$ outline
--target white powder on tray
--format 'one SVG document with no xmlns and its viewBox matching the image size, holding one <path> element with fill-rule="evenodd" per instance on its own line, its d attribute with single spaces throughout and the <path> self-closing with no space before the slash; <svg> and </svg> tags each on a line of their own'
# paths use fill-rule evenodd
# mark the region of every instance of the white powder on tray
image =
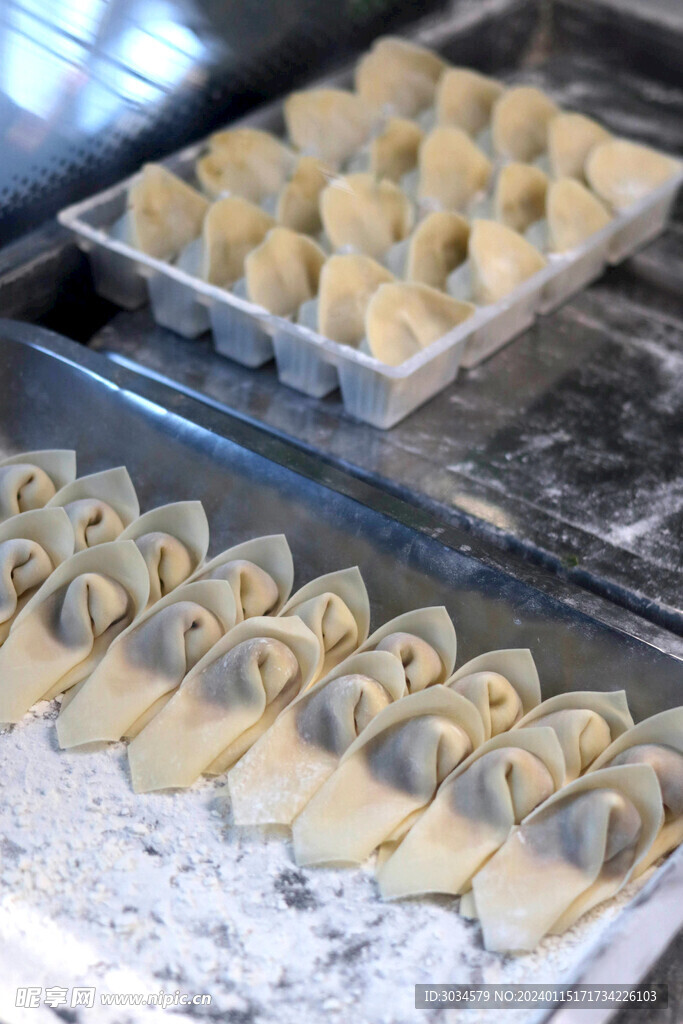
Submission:
<svg viewBox="0 0 683 1024">
<path fill-rule="evenodd" d="M 287 833 L 233 827 L 224 779 L 204 780 L 188 791 L 137 796 L 131 790 L 124 744 L 60 752 L 53 723 L 59 705 L 42 703 L 20 724 L 0 735 L 0 1019 L 9 1024 L 40 1024 L 59 1021 L 125 1024 L 168 1016 L 177 1021 L 219 1020 L 228 1024 L 347 1022 L 382 1024 L 491 1021 L 490 1010 L 414 1010 L 414 983 L 555 983 L 574 968 L 639 886 L 633 885 L 561 937 L 548 937 L 532 955 L 504 956 L 483 950 L 479 925 L 459 917 L 456 901 L 446 897 L 383 903 L 379 897 L 371 862 L 359 870 L 297 869 Z M 37 1009 L 15 1008 L 17 986 L 96 986 L 100 993 L 210 993 L 212 1005 L 162 1011 L 154 1008 Z M 506 1011 L 506 1024 L 530 1021 L 529 1011 Z"/>
</svg>

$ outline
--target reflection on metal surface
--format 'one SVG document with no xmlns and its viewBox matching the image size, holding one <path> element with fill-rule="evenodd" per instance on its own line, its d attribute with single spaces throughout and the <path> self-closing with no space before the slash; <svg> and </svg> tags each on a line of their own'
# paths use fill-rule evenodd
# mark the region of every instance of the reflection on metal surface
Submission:
<svg viewBox="0 0 683 1024">
<path fill-rule="evenodd" d="M 452 504 L 469 514 L 484 520 L 499 529 L 516 533 L 517 527 L 516 520 L 497 504 L 457 490 L 453 495 Z"/>
</svg>

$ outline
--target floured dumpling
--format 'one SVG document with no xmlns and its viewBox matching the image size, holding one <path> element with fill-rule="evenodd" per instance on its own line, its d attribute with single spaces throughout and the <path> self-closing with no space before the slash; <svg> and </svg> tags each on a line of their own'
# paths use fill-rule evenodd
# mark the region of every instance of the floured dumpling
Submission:
<svg viewBox="0 0 683 1024">
<path fill-rule="evenodd" d="M 251 618 L 234 627 L 194 666 L 171 699 L 130 744 L 128 752 L 134 790 L 138 792 L 189 786 L 219 758 L 225 759 L 226 769 L 245 752 L 285 706 L 310 684 L 320 658 L 320 646 L 316 637 L 297 616 L 285 618 Z"/>
<path fill-rule="evenodd" d="M 562 750 L 552 729 L 537 728 L 498 735 L 478 748 L 445 779 L 433 801 L 418 819 L 390 857 L 378 868 L 378 879 L 383 897 L 394 898 L 429 893 L 459 894 L 468 890 L 473 876 L 506 841 L 512 829 L 563 785 L 565 771 Z"/>
<path fill-rule="evenodd" d="M 132 539 L 142 553 L 148 568 L 150 579 L 149 605 L 158 601 L 188 579 L 198 568 L 204 560 L 209 545 L 209 526 L 203 506 L 200 501 L 184 501 L 161 506 L 142 515 L 122 532 L 119 539 Z"/>
<path fill-rule="evenodd" d="M 62 488 L 51 498 L 46 507 L 64 507 L 75 532 L 75 552 L 114 540 L 139 516 L 139 505 L 134 486 L 126 468 L 122 466 L 78 478 Z"/>
<path fill-rule="evenodd" d="M 451 674 L 455 663 L 457 643 L 454 626 L 445 607 L 436 606 L 416 609 L 402 614 L 390 620 L 374 631 L 360 647 L 358 653 L 376 650 L 388 651 L 398 658 L 403 665 L 408 693 L 413 693 L 435 684 L 444 683 Z"/>
<path fill-rule="evenodd" d="M 547 202 L 547 218 L 551 249 L 556 252 L 569 251 L 606 226 L 612 218 L 610 213 L 592 192 L 579 182 L 571 178 L 564 178 L 553 183 L 549 188 Z"/>
<path fill-rule="evenodd" d="M 274 615 L 280 611 L 291 592 L 294 574 L 292 555 L 285 535 L 280 534 L 255 538 L 227 549 L 201 566 L 193 576 L 191 580 L 220 579 L 230 582 L 235 600 L 237 622 L 257 616 Z"/>
<path fill-rule="evenodd" d="M 481 715 L 487 740 L 510 729 L 539 704 L 541 697 L 540 681 L 533 657 L 529 649 L 508 649 L 484 653 L 466 663 L 446 681 L 445 685 L 472 701 Z"/>
<path fill-rule="evenodd" d="M 555 178 L 573 178 L 585 183 L 585 165 L 587 156 L 594 146 L 611 138 L 610 133 L 595 121 L 581 114 L 569 112 L 559 114 L 550 121 L 548 127 L 548 153 L 551 171 Z"/>
<path fill-rule="evenodd" d="M 177 176 L 158 164 L 146 164 L 129 188 L 126 213 L 111 229 L 112 236 L 151 256 L 161 260 L 173 260 L 185 246 L 199 235 L 209 204 L 205 197 Z"/>
<path fill-rule="evenodd" d="M 365 335 L 365 315 L 369 301 L 380 284 L 393 281 L 394 277 L 387 269 L 370 257 L 362 254 L 337 255 L 329 258 L 323 267 L 320 278 L 314 328 L 323 336 L 341 344 L 357 347 Z"/>
<path fill-rule="evenodd" d="M 140 616 L 117 637 L 91 675 L 77 688 L 74 696 L 66 695 L 57 724 L 57 731 L 60 747 L 67 748 L 95 741 L 119 741 L 151 707 L 178 688 L 186 675 L 235 623 L 235 606 L 231 588 L 225 581 L 203 581 L 187 584 L 178 588 Z"/>
<path fill-rule="evenodd" d="M 319 205 L 320 194 L 330 179 L 330 172 L 321 161 L 311 156 L 302 156 L 298 160 L 290 179 L 283 185 L 276 207 L 276 218 L 281 225 L 297 232 L 310 235 L 318 235 L 322 229 Z"/>
<path fill-rule="evenodd" d="M 74 542 L 73 529 L 64 509 L 38 509 L 15 515 L 0 526 L 0 645 L 4 642 L 15 618 L 27 602 L 57 567 L 73 554 Z"/>
<path fill-rule="evenodd" d="M 409 242 L 405 270 L 405 276 L 407 280 L 428 285 L 433 288 L 444 290 L 449 274 L 466 259 L 470 227 L 467 219 L 452 211 L 434 211 L 421 220 L 412 234 Z"/>
<path fill-rule="evenodd" d="M 127 627 L 148 602 L 149 578 L 144 559 L 132 541 L 105 544 L 79 552 L 59 565 L 16 617 L 9 635 L 0 649 L 0 722 L 18 722 L 33 704 L 61 693 L 87 676 L 102 658 L 112 640 Z"/>
<path fill-rule="evenodd" d="M 20 513 L 44 507 L 57 491 L 73 481 L 76 475 L 76 452 L 71 450 L 43 450 L 22 453 L 0 460 L 0 522 Z"/>
<path fill-rule="evenodd" d="M 419 148 L 424 136 L 419 126 L 413 121 L 404 118 L 392 117 L 387 120 L 382 130 L 373 137 L 369 149 L 369 170 L 379 180 L 386 178 L 396 183 L 406 174 L 413 170 L 417 165 Z"/>
<path fill-rule="evenodd" d="M 355 87 L 363 102 L 376 112 L 389 111 L 411 117 L 433 103 L 437 82 L 447 66 L 446 62 L 432 51 L 401 38 L 386 36 L 375 41 L 371 50 L 360 59 L 356 66 L 355 77 Z"/>
<path fill-rule="evenodd" d="M 360 863 L 378 847 L 404 828 L 404 823 L 430 802 L 443 779 L 483 742 L 483 727 L 477 711 L 468 700 L 441 686 L 434 686 L 391 704 L 377 715 L 344 754 L 337 768 L 311 799 L 293 823 L 294 854 L 298 865 Z"/>
<path fill-rule="evenodd" d="M 522 234 L 534 223 L 545 216 L 547 194 L 549 182 L 545 173 L 533 165 L 515 162 L 509 162 L 501 170 L 497 179 L 494 195 L 495 219 L 513 230 Z"/>
<path fill-rule="evenodd" d="M 481 304 L 494 303 L 504 298 L 546 265 L 546 261 L 542 254 L 523 237 L 509 228 L 494 221 L 484 220 L 474 220 L 470 233 L 469 248 L 474 302 Z"/>
<path fill-rule="evenodd" d="M 365 641 L 368 635 L 370 619 L 369 599 L 363 579 L 357 566 L 318 577 L 301 588 L 289 599 L 279 614 L 283 616 L 297 615 L 314 632 L 321 645 L 321 661 L 313 677 L 313 681 L 327 674 Z"/>
<path fill-rule="evenodd" d="M 547 150 L 549 125 L 552 119 L 560 112 L 558 107 L 550 98 L 537 88 L 529 86 L 518 86 L 506 90 L 494 105 L 492 115 L 492 134 L 494 149 L 500 155 L 510 159 L 527 163 L 532 161 Z"/>
<path fill-rule="evenodd" d="M 560 694 L 543 701 L 516 723 L 515 728 L 546 726 L 553 728 L 559 738 L 565 758 L 568 782 L 583 774 L 610 743 L 633 725 L 624 690 L 608 693 L 597 691 L 573 691 Z"/>
<path fill-rule="evenodd" d="M 429 200 L 448 210 L 464 210 L 477 194 L 486 188 L 490 180 L 492 169 L 491 162 L 462 129 L 450 126 L 439 126 L 427 135 L 419 150 L 419 176 L 418 195 L 421 200 Z"/>
<path fill-rule="evenodd" d="M 615 894 L 625 885 L 653 843 L 662 822 L 662 806 L 657 777 L 650 765 L 628 765 L 589 774 L 559 790 L 513 829 L 506 842 L 473 878 L 474 903 L 483 928 L 484 944 L 488 950 L 502 951 L 533 950 L 546 932 L 561 934 L 588 910 Z"/>
<path fill-rule="evenodd" d="M 593 147 L 586 160 L 585 173 L 589 184 L 599 197 L 618 210 L 623 209 L 638 201 L 681 171 L 681 162 L 645 146 L 622 139 L 610 139 Z"/>
<path fill-rule="evenodd" d="M 201 238 L 191 243 L 178 260 L 178 267 L 220 287 L 228 288 L 244 275 L 244 267 L 246 256 L 263 241 L 269 231 L 277 222 L 263 210 L 241 197 L 231 196 L 212 203 L 205 218 Z"/>
<path fill-rule="evenodd" d="M 368 304 L 366 314 L 366 336 L 371 355 L 389 365 L 399 365 L 442 337 L 473 314 L 475 308 L 469 303 L 459 301 L 435 289 L 423 284 L 401 282 L 381 285 Z"/>
<path fill-rule="evenodd" d="M 436 99 L 436 114 L 438 123 L 459 128 L 475 137 L 489 125 L 493 106 L 503 92 L 504 87 L 500 82 L 467 68 L 451 68 L 445 72 L 439 83 Z"/>
<path fill-rule="evenodd" d="M 320 209 L 324 230 L 333 248 L 340 249 L 348 247 L 354 251 L 377 257 L 408 235 L 412 227 L 414 212 L 410 201 L 397 185 L 388 180 L 376 181 L 371 174 L 359 173 L 337 178 L 323 190 L 320 199 Z"/>
<path fill-rule="evenodd" d="M 284 116 L 289 139 L 304 155 L 313 156 L 335 168 L 346 160 L 368 140 L 372 126 L 372 115 L 367 104 L 360 96 L 346 90 L 322 88 L 291 93 L 284 102 Z"/>
<path fill-rule="evenodd" d="M 239 196 L 257 204 L 267 196 L 279 192 L 294 164 L 295 158 L 291 150 L 273 135 L 267 132 L 251 128 L 236 128 L 216 133 L 208 139 L 209 152 L 197 160 L 196 169 L 197 177 L 203 189 L 214 200 L 223 195 Z"/>
<path fill-rule="evenodd" d="M 316 295 L 320 273 L 325 260 L 325 253 L 311 238 L 282 227 L 276 227 L 270 231 L 263 242 L 248 255 L 245 261 L 245 271 L 247 295 L 251 301 L 277 315 L 286 317 L 293 315 L 302 304 Z"/>
<path fill-rule="evenodd" d="M 400 662 L 388 652 L 374 651 L 351 655 L 344 663 L 298 697 L 279 716 L 272 726 L 231 770 L 228 779 L 234 819 L 237 824 L 291 823 L 335 769 L 344 753 L 380 711 L 406 694 L 405 676 Z"/>
<path fill-rule="evenodd" d="M 638 866 L 635 874 L 639 875 L 657 860 L 683 842 L 683 707 L 677 707 L 645 719 L 622 734 L 594 761 L 589 771 L 593 772 L 599 769 L 627 764 L 649 764 L 655 771 L 660 787 L 664 811 L 664 821 L 652 846 Z"/>
</svg>

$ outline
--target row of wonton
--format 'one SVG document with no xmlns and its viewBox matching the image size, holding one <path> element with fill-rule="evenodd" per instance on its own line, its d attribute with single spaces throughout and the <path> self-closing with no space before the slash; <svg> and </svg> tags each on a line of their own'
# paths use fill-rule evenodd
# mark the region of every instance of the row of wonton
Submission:
<svg viewBox="0 0 683 1024">
<path fill-rule="evenodd" d="M 74 452 L 37 452 L 0 462 L 0 603 L 4 642 L 0 649 L 0 720 L 17 721 L 36 700 L 65 693 L 56 729 L 62 747 L 132 736 L 129 757 L 134 786 L 140 791 L 191 785 L 201 774 L 226 770 L 236 823 L 291 825 L 299 864 L 359 863 L 377 849 L 380 888 L 387 898 L 435 891 L 462 895 L 461 910 L 480 919 L 490 949 L 531 949 L 548 930 L 560 933 L 683 840 L 683 707 L 634 725 L 623 693 L 573 692 L 542 700 L 538 676 L 529 650 L 492 651 L 453 671 L 457 638 L 445 608 L 422 608 L 395 618 L 370 635 L 367 593 L 357 568 L 320 577 L 289 597 L 294 573 L 285 537 L 256 538 L 205 563 L 209 532 L 200 502 L 180 502 L 137 516 L 137 500 L 128 476 L 119 469 L 75 480 Z"/>
<path fill-rule="evenodd" d="M 338 89 L 313 89 L 292 94 L 283 104 L 290 146 L 267 132 L 243 127 L 214 134 L 196 165 L 197 182 L 214 203 L 158 165 L 147 165 L 130 189 L 127 212 L 111 232 L 147 254 L 173 261 L 186 272 L 234 293 L 277 315 L 294 318 L 326 338 L 366 351 L 387 364 L 398 365 L 472 315 L 475 305 L 499 301 L 545 265 L 544 252 L 569 252 L 609 223 L 612 211 L 631 204 L 678 171 L 676 162 L 645 147 L 612 137 L 600 124 L 580 114 L 564 113 L 536 87 L 509 87 L 468 69 L 450 67 L 437 55 L 399 39 L 384 38 L 357 64 L 356 93 Z M 491 158 L 508 161 L 497 168 Z"/>
</svg>

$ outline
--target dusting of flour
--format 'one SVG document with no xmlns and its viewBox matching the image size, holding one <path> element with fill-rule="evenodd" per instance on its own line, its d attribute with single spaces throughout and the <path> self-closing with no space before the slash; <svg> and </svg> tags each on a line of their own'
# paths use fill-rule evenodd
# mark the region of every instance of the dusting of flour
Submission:
<svg viewBox="0 0 683 1024">
<path fill-rule="evenodd" d="M 561 937 L 547 938 L 533 955 L 503 956 L 483 951 L 479 926 L 458 916 L 456 901 L 444 897 L 385 904 L 379 898 L 371 864 L 360 870 L 300 870 L 295 866 L 287 833 L 239 829 L 232 825 L 224 779 L 204 780 L 189 791 L 138 796 L 131 791 L 124 745 L 117 744 L 84 751 L 59 752 L 53 723 L 58 705 L 42 703 L 21 723 L 0 734 L 0 1019 L 9 1023 L 131 1024 L 168 1017 L 178 1021 L 219 1020 L 228 1024 L 344 1022 L 383 1024 L 492 1021 L 487 1011 L 414 1010 L 414 984 L 420 982 L 556 982 L 573 969 L 634 892 L 634 886 Z M 98 992 L 131 993 L 210 993 L 213 1005 L 163 1011 L 157 1008 L 51 1010 L 14 1008 L 16 986 L 97 986 Z M 527 1024 L 528 1014 L 506 1010 L 506 1024 Z"/>
</svg>

